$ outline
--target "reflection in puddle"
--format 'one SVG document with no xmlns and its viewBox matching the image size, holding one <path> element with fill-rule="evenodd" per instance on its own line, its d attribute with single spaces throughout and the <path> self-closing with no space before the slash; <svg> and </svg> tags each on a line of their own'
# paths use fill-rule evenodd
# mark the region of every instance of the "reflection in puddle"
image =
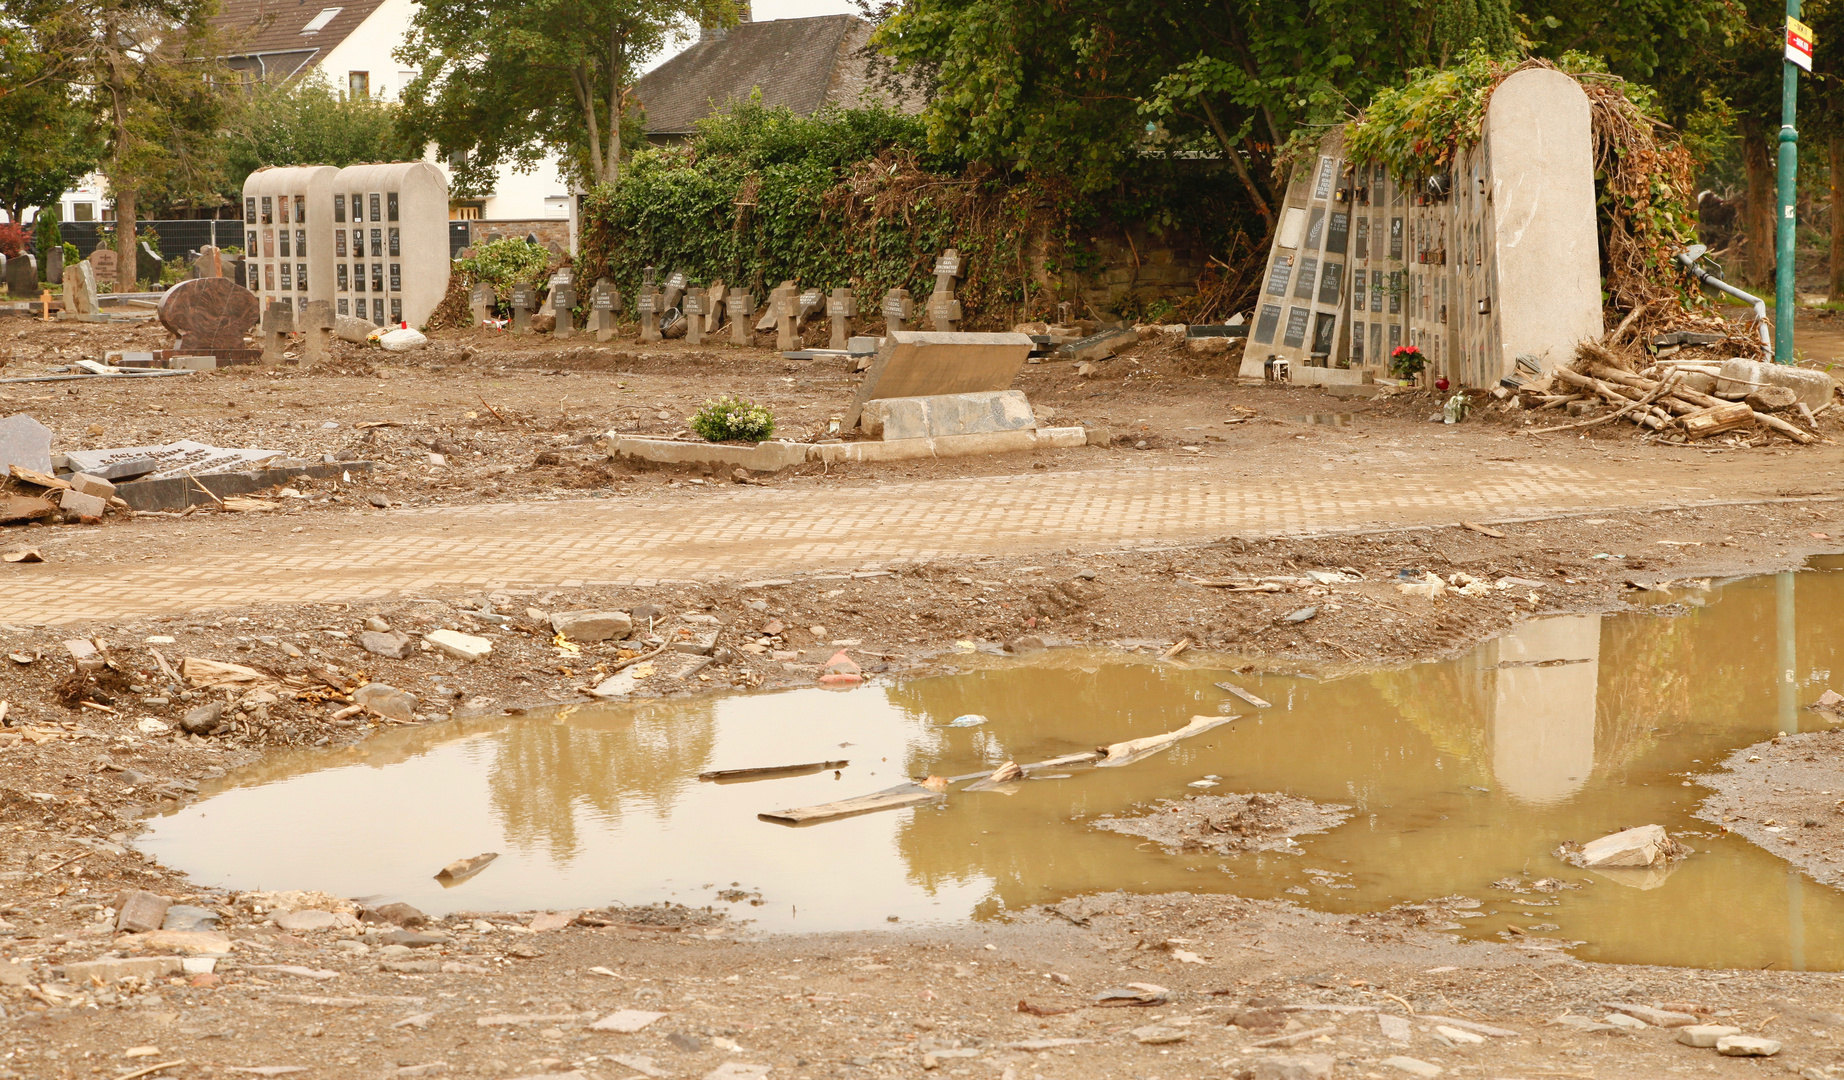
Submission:
<svg viewBox="0 0 1844 1080">
<path fill-rule="evenodd" d="M 387 733 L 353 749 L 282 752 L 219 783 L 211 797 L 155 821 L 142 846 L 203 882 L 239 888 L 311 888 L 348 896 L 389 894 L 429 911 L 558 908 L 667 900 L 703 906 L 735 886 L 764 898 L 731 909 L 767 929 L 820 930 L 980 918 L 1092 891 L 1226 891 L 1349 912 L 1461 893 L 1486 901 L 1464 933 L 1485 937 L 1511 926 L 1586 943 L 1583 958 L 1718 967 L 1844 969 L 1844 895 L 1803 879 L 1780 860 L 1690 817 L 1703 793 L 1682 776 L 1714 766 L 1728 750 L 1814 721 L 1798 709 L 1827 683 L 1837 654 L 1844 574 L 1826 572 L 1747 579 L 1718 587 L 1700 609 L 1544 619 L 1450 661 L 1320 680 L 1131 661 L 1116 654 L 1054 652 L 1033 662 L 835 693 L 814 690 L 618 707 L 577 707 L 539 718 L 477 720 Z M 1221 791 L 1277 791 L 1358 808 L 1349 824 L 1300 841 L 1303 854 L 1175 855 L 1084 822 L 1191 791 L 1184 785 L 1209 773 L 1222 777 Z M 1134 765 L 1022 783 L 1013 794 L 956 792 L 944 803 L 793 829 L 757 822 L 756 813 L 868 794 L 913 776 L 966 774 L 1009 760 L 1032 762 L 1171 729 L 1227 704 L 1241 718 Z M 1568 868 L 1550 855 L 1557 843 L 1656 821 L 1698 850 L 1667 874 L 1603 875 Z M 847 759 L 843 770 L 741 783 L 699 783 L 700 771 Z M 480 874 L 447 890 L 431 876 L 450 860 L 486 851 L 503 854 Z M 1515 897 L 1490 883 L 1527 876 L 1587 883 L 1551 897 Z M 1228 678 L 1275 704 L 1254 710 L 1212 685 Z M 978 727 L 949 726 L 971 712 L 990 718 Z"/>
<path fill-rule="evenodd" d="M 1323 426 L 1350 427 L 1354 424 L 1355 414 L 1343 412 L 1333 413 L 1315 413 L 1303 415 L 1295 418 L 1300 422 Z"/>
</svg>

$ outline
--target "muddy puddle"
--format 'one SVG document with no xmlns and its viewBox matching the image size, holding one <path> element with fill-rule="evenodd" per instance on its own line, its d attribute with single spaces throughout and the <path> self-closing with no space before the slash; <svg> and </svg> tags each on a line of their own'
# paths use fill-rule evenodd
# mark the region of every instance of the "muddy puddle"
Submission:
<svg viewBox="0 0 1844 1080">
<path fill-rule="evenodd" d="M 1352 913 L 1458 894 L 1484 901 L 1458 934 L 1491 938 L 1514 926 L 1532 936 L 1586 942 L 1573 951 L 1584 959 L 1713 967 L 1844 969 L 1844 894 L 1806 880 L 1780 860 L 1691 817 L 1704 792 L 1684 782 L 1734 748 L 1823 721 L 1803 710 L 1844 662 L 1844 562 L 1811 572 L 1751 578 L 1664 596 L 1642 612 L 1543 619 L 1449 662 L 1314 678 L 1085 652 L 1054 652 L 1018 662 L 971 656 L 959 673 L 839 692 L 816 690 L 565 709 L 550 715 L 460 722 L 391 732 L 351 749 L 279 753 L 208 788 L 206 799 L 154 821 L 141 846 L 204 884 L 401 898 L 427 911 L 553 909 L 669 901 L 727 911 L 769 930 L 825 930 L 981 920 L 1043 902 L 1104 890 L 1227 892 Z M 1284 852 L 1178 854 L 1090 823 L 1196 793 L 1271 792 L 1354 808 L 1347 821 Z M 1232 713 L 1239 718 L 1124 768 L 1065 770 L 997 792 L 953 792 L 942 802 L 796 828 L 760 821 L 757 814 L 868 794 L 918 776 L 966 774 L 1010 760 L 1029 763 L 1180 727 L 1195 715 Z M 1620 879 L 1567 867 L 1550 854 L 1558 842 L 1659 822 L 1697 850 L 1668 873 Z M 703 771 L 846 759 L 840 770 L 751 782 L 700 782 Z M 446 889 L 432 875 L 450 860 L 489 851 L 502 856 L 478 876 Z M 1497 886 L 1549 876 L 1582 887 L 1522 896 Z M 1273 704 L 1259 710 L 1217 688 L 1229 680 Z"/>
</svg>

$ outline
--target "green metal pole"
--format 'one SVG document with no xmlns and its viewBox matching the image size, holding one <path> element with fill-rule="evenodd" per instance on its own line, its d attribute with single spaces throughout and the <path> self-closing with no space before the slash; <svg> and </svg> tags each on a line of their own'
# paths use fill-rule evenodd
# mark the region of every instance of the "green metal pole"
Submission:
<svg viewBox="0 0 1844 1080">
<path fill-rule="evenodd" d="M 1797 304 L 1794 260 L 1795 256 L 1797 153 L 1796 109 L 1798 68 L 1791 60 L 1783 60 L 1783 115 L 1778 148 L 1778 198 L 1780 210 L 1777 221 L 1776 266 L 1776 304 L 1774 360 L 1782 364 L 1794 364 L 1794 320 Z M 1786 8 L 1788 19 L 1798 19 L 1801 13 L 1800 0 L 1787 0 Z M 1783 27 L 1781 47 L 1785 47 L 1785 31 Z"/>
</svg>

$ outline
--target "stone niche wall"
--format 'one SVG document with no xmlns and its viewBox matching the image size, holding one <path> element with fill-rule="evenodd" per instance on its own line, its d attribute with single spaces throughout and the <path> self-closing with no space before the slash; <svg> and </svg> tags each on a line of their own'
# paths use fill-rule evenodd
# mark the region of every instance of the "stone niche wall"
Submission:
<svg viewBox="0 0 1844 1080">
<path fill-rule="evenodd" d="M 1158 237 L 1143 228 L 1116 227 L 1095 236 L 1092 241 L 1099 258 L 1099 268 L 1085 275 L 1067 274 L 1065 284 L 1073 286 L 1080 309 L 1084 304 L 1101 313 L 1127 313 L 1138 315 L 1161 300 L 1174 304 L 1196 293 L 1196 283 L 1208 266 L 1209 251 L 1192 237 L 1174 231 Z M 1086 317 L 1086 310 L 1077 314 Z"/>
</svg>

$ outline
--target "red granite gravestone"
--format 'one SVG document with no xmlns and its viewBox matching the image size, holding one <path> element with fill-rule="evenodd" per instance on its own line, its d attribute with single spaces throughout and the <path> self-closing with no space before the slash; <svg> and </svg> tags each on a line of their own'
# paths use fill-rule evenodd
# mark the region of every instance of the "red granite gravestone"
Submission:
<svg viewBox="0 0 1844 1080">
<path fill-rule="evenodd" d="M 245 350 L 244 336 L 260 319 L 260 306 L 256 296 L 230 279 L 222 277 L 207 277 L 181 281 L 166 292 L 159 303 L 157 314 L 160 323 L 180 338 L 174 351 L 209 354 L 222 350 Z"/>
</svg>

